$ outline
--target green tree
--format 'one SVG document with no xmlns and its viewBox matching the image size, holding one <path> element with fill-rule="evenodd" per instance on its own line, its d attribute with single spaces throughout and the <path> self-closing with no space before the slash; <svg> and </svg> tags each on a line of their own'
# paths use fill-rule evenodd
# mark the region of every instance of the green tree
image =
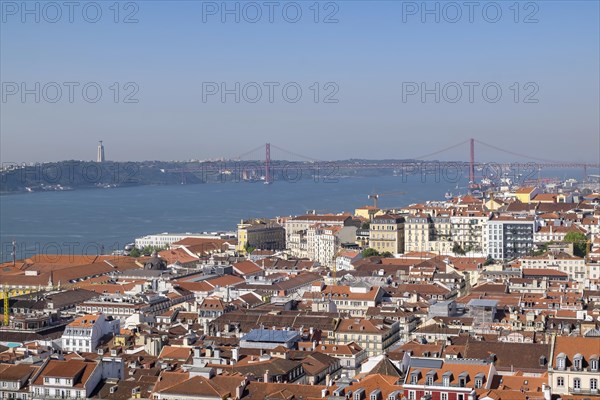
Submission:
<svg viewBox="0 0 600 400">
<path fill-rule="evenodd" d="M 461 246 L 458 242 L 454 242 L 452 249 L 452 252 L 456 255 L 465 255 L 466 253 L 466 252 Z"/>
<path fill-rule="evenodd" d="M 168 249 L 168 245 L 163 246 L 159 246 L 147 245 L 141 249 L 141 254 L 145 256 L 149 256 L 153 254 L 155 252 L 159 252 Z"/>
<path fill-rule="evenodd" d="M 249 245 L 249 243 L 246 243 L 244 247 L 245 252 L 248 254 L 251 254 L 255 250 L 257 249 L 253 246 Z"/>
<path fill-rule="evenodd" d="M 564 241 L 569 243 L 573 243 L 573 247 L 574 255 L 581 257 L 585 257 L 587 253 L 587 237 L 583 233 L 577 232 L 570 232 L 565 235 Z"/>
<path fill-rule="evenodd" d="M 391 252 L 387 251 L 381 253 L 375 249 L 373 248 L 367 248 L 362 251 L 362 255 L 364 258 L 374 256 L 380 256 L 386 258 L 393 257 L 393 255 Z"/>
<path fill-rule="evenodd" d="M 545 243 L 538 245 L 536 249 L 533 249 L 528 252 L 528 255 L 531 256 L 538 256 L 542 255 L 548 251 L 548 246 L 551 242 L 547 243 Z"/>
<path fill-rule="evenodd" d="M 362 255 L 364 258 L 374 256 L 379 256 L 379 252 L 375 249 L 373 248 L 367 248 L 362 251 Z"/>
<path fill-rule="evenodd" d="M 129 256 L 136 258 L 137 258 L 141 256 L 141 254 L 140 250 L 136 247 L 135 247 L 130 251 Z"/>
<path fill-rule="evenodd" d="M 484 263 L 483 262 L 483 266 L 486 266 L 491 265 L 495 263 L 495 260 L 490 256 L 492 255 L 488 255 Z"/>
</svg>

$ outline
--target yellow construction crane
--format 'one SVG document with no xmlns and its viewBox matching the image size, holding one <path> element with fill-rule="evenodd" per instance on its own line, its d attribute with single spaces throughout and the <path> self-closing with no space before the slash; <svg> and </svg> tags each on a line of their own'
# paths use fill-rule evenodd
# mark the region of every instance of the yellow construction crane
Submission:
<svg viewBox="0 0 600 400">
<path fill-rule="evenodd" d="M 8 326 L 9 322 L 9 295 L 6 286 L 4 286 L 3 291 L 3 311 L 4 315 L 3 320 L 3 326 Z"/>
<path fill-rule="evenodd" d="M 10 321 L 10 318 L 9 299 L 14 292 L 18 292 L 20 290 L 18 289 L 11 289 L 4 285 L 2 290 L 3 298 L 3 326 L 8 326 Z"/>
<path fill-rule="evenodd" d="M 378 201 L 379 197 L 383 196 L 387 196 L 402 195 L 407 194 L 404 192 L 388 192 L 384 193 L 380 193 L 378 194 L 376 193 L 368 195 L 368 199 L 372 199 L 373 200 L 373 204 L 375 208 L 378 208 Z"/>
<path fill-rule="evenodd" d="M 9 300 L 11 297 L 24 295 L 29 294 L 37 290 L 33 288 L 22 289 L 13 288 L 9 288 L 5 284 L 2 289 L 3 303 L 3 326 L 7 326 L 10 321 L 10 307 Z M 52 286 L 52 290 L 68 290 L 75 287 L 75 284 L 70 283 L 66 285 L 57 284 Z"/>
</svg>

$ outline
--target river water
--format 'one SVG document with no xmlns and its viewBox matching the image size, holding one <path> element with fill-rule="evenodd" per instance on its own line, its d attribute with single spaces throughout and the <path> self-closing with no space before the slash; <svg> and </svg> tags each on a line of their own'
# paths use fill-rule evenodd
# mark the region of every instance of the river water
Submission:
<svg viewBox="0 0 600 400">
<path fill-rule="evenodd" d="M 442 200 L 447 191 L 464 193 L 465 180 L 457 184 L 454 180 L 442 179 L 437 176 L 388 176 L 339 178 L 336 182 L 318 182 L 308 179 L 296 181 L 282 181 L 267 185 L 257 182 L 225 183 L 95 189 L 54 192 L 43 192 L 0 196 L 0 235 L 2 260 L 11 259 L 12 241 L 16 242 L 18 259 L 38 253 L 83 254 L 96 254 L 102 246 L 105 253 L 122 248 L 139 236 L 161 232 L 235 231 L 237 222 L 245 218 L 304 214 L 308 209 L 323 212 L 353 211 L 357 207 L 373 203 L 367 197 L 368 193 L 406 192 L 402 195 L 382 196 L 379 201 L 381 207 L 392 207 L 430 200 Z"/>
</svg>

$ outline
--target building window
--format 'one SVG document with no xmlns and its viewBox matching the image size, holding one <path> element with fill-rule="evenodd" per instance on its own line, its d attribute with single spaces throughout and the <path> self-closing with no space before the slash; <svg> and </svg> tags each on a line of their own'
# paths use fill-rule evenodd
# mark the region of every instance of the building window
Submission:
<svg viewBox="0 0 600 400">
<path fill-rule="evenodd" d="M 476 379 L 475 380 L 475 388 L 481 388 L 482 386 L 482 379 L 478 378 Z"/>
<path fill-rule="evenodd" d="M 573 381 L 573 387 L 576 391 L 577 390 L 581 389 L 581 379 L 579 378 L 574 378 Z"/>
<path fill-rule="evenodd" d="M 443 392 L 442 394 L 441 392 L 441 400 L 448 400 L 448 394 L 447 392 Z"/>
<path fill-rule="evenodd" d="M 409 400 L 415 400 L 416 396 L 415 395 L 415 391 L 409 391 Z"/>
<path fill-rule="evenodd" d="M 430 386 L 433 385 L 433 376 L 427 376 L 426 381 L 426 385 Z"/>
<path fill-rule="evenodd" d="M 583 358 L 581 354 L 576 354 L 578 355 L 575 355 L 573 363 L 574 367 L 574 369 L 580 371 L 582 368 L 582 360 Z"/>
<path fill-rule="evenodd" d="M 599 367 L 599 361 L 596 357 L 595 359 L 592 359 L 590 363 L 590 367 L 592 371 L 598 371 Z"/>
<path fill-rule="evenodd" d="M 590 379 L 590 389 L 593 390 L 597 390 L 598 388 L 598 379 L 594 378 Z"/>
<path fill-rule="evenodd" d="M 566 357 L 563 355 L 559 355 L 559 356 L 557 359 L 557 369 L 561 370 L 565 370 L 566 366 Z"/>
</svg>

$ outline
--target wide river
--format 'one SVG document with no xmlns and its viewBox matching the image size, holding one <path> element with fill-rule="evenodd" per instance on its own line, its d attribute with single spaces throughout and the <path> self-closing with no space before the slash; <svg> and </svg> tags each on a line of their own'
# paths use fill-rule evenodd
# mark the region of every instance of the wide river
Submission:
<svg viewBox="0 0 600 400">
<path fill-rule="evenodd" d="M 12 240 L 16 242 L 18 259 L 40 252 L 54 254 L 96 254 L 102 245 L 105 253 L 122 248 L 139 236 L 161 232 L 235 231 L 237 222 L 244 218 L 296 215 L 313 209 L 322 212 L 352 211 L 357 207 L 373 203 L 367 197 L 368 193 L 406 192 L 402 195 L 381 196 L 379 206 L 391 207 L 432 200 L 443 200 L 446 191 L 465 193 L 465 188 L 456 189 L 456 182 L 441 180 L 437 182 L 433 176 L 422 181 L 421 176 L 380 176 L 365 178 L 340 178 L 337 182 L 323 183 L 307 179 L 294 182 L 280 181 L 268 186 L 259 182 L 158 186 L 146 186 L 123 188 L 81 190 L 58 192 L 43 192 L 0 196 L 0 220 L 1 260 L 11 260 Z"/>
</svg>

